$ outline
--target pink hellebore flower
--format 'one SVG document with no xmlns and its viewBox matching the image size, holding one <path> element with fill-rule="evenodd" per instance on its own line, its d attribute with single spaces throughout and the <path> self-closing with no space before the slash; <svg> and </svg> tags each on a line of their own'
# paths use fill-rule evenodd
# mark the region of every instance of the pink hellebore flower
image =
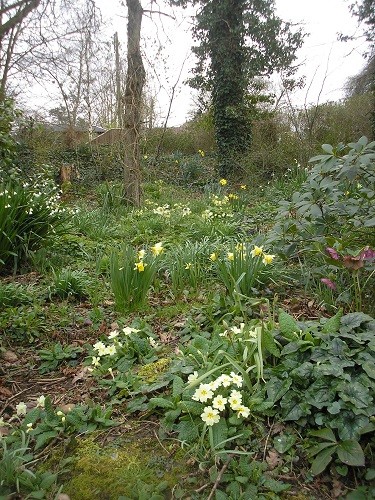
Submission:
<svg viewBox="0 0 375 500">
<path fill-rule="evenodd" d="M 332 290 L 336 290 L 336 284 L 328 278 L 321 278 L 321 280 L 319 280 L 329 288 Z"/>
<path fill-rule="evenodd" d="M 338 253 L 335 249 L 331 247 L 327 247 L 326 250 L 326 251 L 331 258 L 335 260 L 339 260 L 340 259 L 340 255 Z"/>
</svg>

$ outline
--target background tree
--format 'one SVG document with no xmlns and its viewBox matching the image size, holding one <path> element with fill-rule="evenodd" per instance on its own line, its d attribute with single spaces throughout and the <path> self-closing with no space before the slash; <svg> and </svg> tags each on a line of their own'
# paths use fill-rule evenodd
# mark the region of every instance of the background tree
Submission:
<svg viewBox="0 0 375 500">
<path fill-rule="evenodd" d="M 235 168 L 234 158 L 248 149 L 251 141 L 251 127 L 256 111 L 254 99 L 248 99 L 249 83 L 256 77 L 270 75 L 274 72 L 282 69 L 291 71 L 296 51 L 302 44 L 303 35 L 300 29 L 293 33 L 291 23 L 285 23 L 275 15 L 274 0 L 190 0 L 176 0 L 175 4 L 184 5 L 191 3 L 199 5 L 194 32 L 195 39 L 199 42 L 199 46 L 192 48 L 198 58 L 194 79 L 190 80 L 192 86 L 199 89 L 210 90 L 213 109 L 213 116 L 217 146 L 220 163 L 220 175 L 231 174 Z"/>
<path fill-rule="evenodd" d="M 349 6 L 352 16 L 356 16 L 360 25 L 363 29 L 363 35 L 366 41 L 369 45 L 364 54 L 366 60 L 366 64 L 360 73 L 352 78 L 348 80 L 347 91 L 348 95 L 351 96 L 369 92 L 372 96 L 372 108 L 371 112 L 372 132 L 372 139 L 375 139 L 375 0 L 359 0 Z M 344 41 L 353 40 L 354 36 L 344 35 L 340 35 L 340 39 Z"/>
<path fill-rule="evenodd" d="M 22 33 L 26 28 L 28 20 L 28 16 L 41 4 L 41 0 L 22 0 L 16 1 L 0 0 L 0 100 L 4 100 L 7 94 L 8 80 L 14 64 L 14 59 L 19 60 L 20 54 L 16 54 L 16 50 L 17 44 Z"/>
</svg>

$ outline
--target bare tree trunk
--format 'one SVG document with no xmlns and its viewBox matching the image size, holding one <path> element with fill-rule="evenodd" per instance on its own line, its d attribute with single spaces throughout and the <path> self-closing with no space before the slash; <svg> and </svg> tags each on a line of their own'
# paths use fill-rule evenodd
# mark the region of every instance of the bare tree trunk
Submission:
<svg viewBox="0 0 375 500">
<path fill-rule="evenodd" d="M 141 122 L 142 92 L 145 81 L 145 73 L 140 48 L 140 35 L 143 11 L 142 7 L 139 0 L 126 0 L 128 11 L 127 39 L 128 43 L 126 87 L 125 92 L 123 122 L 124 160 L 124 189 L 126 202 L 127 201 L 135 206 L 140 206 L 141 200 L 141 184 L 140 153 L 139 146 Z"/>
</svg>

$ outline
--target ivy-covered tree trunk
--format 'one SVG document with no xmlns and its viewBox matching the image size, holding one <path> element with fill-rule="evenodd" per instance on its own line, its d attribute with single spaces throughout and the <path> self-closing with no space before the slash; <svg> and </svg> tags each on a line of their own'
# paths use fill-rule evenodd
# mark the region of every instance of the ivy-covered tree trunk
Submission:
<svg viewBox="0 0 375 500">
<path fill-rule="evenodd" d="M 244 38 L 244 11 L 246 0 L 222 0 L 209 2 L 203 9 L 209 9 L 212 22 L 208 35 L 208 42 L 211 61 L 212 83 L 212 94 L 213 114 L 219 162 L 220 175 L 225 176 L 233 171 L 235 157 L 246 150 L 250 144 L 251 134 L 250 120 L 247 114 L 245 102 L 246 81 L 244 71 L 245 61 Z M 202 11 L 203 16 L 208 14 Z"/>
<path fill-rule="evenodd" d="M 123 126 L 124 162 L 124 189 L 126 202 L 127 201 L 135 206 L 140 206 L 141 200 L 141 183 L 140 150 L 139 145 L 140 139 L 142 96 L 143 87 L 145 82 L 145 73 L 140 48 L 140 36 L 143 10 L 139 0 L 126 0 L 128 11 L 127 39 L 128 43 L 127 54 L 127 70 L 126 85 L 124 103 Z"/>
</svg>

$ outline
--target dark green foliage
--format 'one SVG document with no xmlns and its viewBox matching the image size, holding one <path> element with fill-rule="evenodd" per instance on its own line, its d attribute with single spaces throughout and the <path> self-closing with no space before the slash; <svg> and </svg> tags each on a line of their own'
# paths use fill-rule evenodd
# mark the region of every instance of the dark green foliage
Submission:
<svg viewBox="0 0 375 500">
<path fill-rule="evenodd" d="M 351 143 L 347 145 L 340 144 L 335 148 L 329 144 L 323 145 L 324 154 L 315 157 L 309 160 L 315 164 L 300 191 L 293 194 L 291 201 L 281 201 L 278 217 L 279 222 L 274 229 L 274 237 L 284 245 L 284 252 L 289 254 L 296 250 L 303 251 L 311 250 L 318 241 L 323 245 L 332 246 L 335 240 L 340 241 L 344 248 L 356 245 L 360 248 L 365 244 L 374 245 L 375 241 L 372 229 L 375 225 L 374 185 L 375 179 L 375 142 L 369 143 L 364 136 L 356 143 Z M 363 239 L 363 228 L 369 228 L 365 242 Z"/>
<path fill-rule="evenodd" d="M 307 425 L 313 429 L 327 428 L 333 437 L 331 441 L 336 446 L 326 458 L 327 463 L 319 462 L 315 470 L 318 474 L 329 462 L 333 453 L 337 452 L 340 459 L 349 465 L 364 465 L 363 457 L 360 464 L 354 462 L 354 458 L 343 460 L 345 453 L 341 448 L 347 445 L 359 447 L 357 441 L 366 442 L 366 433 L 375 429 L 372 420 L 374 408 L 375 373 L 374 369 L 375 355 L 374 335 L 375 331 L 375 321 L 369 316 L 362 313 L 354 313 L 343 316 L 339 323 L 340 313 L 324 323 L 308 322 L 291 324 L 295 321 L 285 313 L 281 312 L 279 317 L 280 321 L 280 340 L 284 345 L 279 363 L 274 367 L 269 367 L 265 370 L 267 402 L 272 403 L 273 407 L 268 411 L 282 421 L 293 421 L 305 427 Z M 312 456 L 318 455 L 323 448 L 319 448 Z M 338 442 L 333 434 L 332 430 L 338 434 Z"/>
</svg>

